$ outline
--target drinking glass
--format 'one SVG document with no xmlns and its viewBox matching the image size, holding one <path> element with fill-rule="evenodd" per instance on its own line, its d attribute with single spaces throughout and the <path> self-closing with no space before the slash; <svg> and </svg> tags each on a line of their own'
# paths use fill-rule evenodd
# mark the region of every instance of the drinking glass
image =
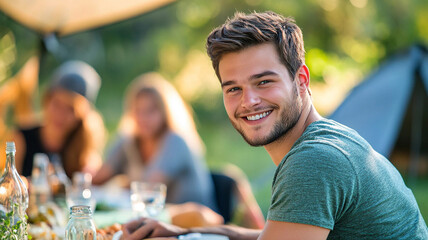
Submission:
<svg viewBox="0 0 428 240">
<path fill-rule="evenodd" d="M 165 184 L 159 183 L 154 183 L 133 181 L 131 184 L 131 202 L 133 211 L 137 214 L 138 217 L 150 217 L 154 218 L 158 216 L 164 208 L 167 188 Z"/>
<path fill-rule="evenodd" d="M 90 206 L 91 211 L 95 213 L 96 201 L 92 194 L 91 187 L 92 179 L 91 175 L 87 173 L 77 172 L 73 176 L 73 184 L 71 188 L 67 190 L 66 197 L 66 201 L 69 208 L 73 206 L 79 205 L 83 205 Z"/>
</svg>

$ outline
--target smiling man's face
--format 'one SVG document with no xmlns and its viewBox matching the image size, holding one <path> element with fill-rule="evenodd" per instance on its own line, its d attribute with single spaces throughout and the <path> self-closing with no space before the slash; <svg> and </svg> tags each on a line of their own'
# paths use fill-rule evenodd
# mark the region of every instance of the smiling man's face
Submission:
<svg viewBox="0 0 428 240">
<path fill-rule="evenodd" d="M 224 54 L 219 63 L 219 75 L 220 73 L 225 108 L 232 124 L 248 143 L 253 146 L 259 146 L 271 143 L 285 135 L 289 130 L 293 128 L 299 119 L 302 108 L 302 101 L 297 90 L 296 83 L 292 78 L 287 69 L 280 61 L 276 48 L 272 43 L 265 43 L 249 47 L 241 51 Z"/>
</svg>

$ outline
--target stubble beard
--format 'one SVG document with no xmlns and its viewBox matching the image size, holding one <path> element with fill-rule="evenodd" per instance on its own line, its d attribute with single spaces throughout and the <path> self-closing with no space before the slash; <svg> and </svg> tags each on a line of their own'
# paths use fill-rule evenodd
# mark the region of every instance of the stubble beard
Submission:
<svg viewBox="0 0 428 240">
<path fill-rule="evenodd" d="M 280 118 L 275 122 L 273 127 L 269 134 L 265 136 L 251 139 L 246 135 L 244 130 L 235 122 L 231 119 L 230 120 L 233 126 L 241 135 L 248 144 L 252 146 L 262 146 L 267 145 L 275 141 L 280 139 L 286 135 L 297 123 L 300 117 L 302 110 L 302 100 L 298 96 L 297 89 L 295 85 L 293 91 L 293 96 L 292 101 L 288 104 L 286 103 L 284 108 L 279 112 Z M 255 130 L 259 130 L 261 127 L 257 126 Z"/>
</svg>

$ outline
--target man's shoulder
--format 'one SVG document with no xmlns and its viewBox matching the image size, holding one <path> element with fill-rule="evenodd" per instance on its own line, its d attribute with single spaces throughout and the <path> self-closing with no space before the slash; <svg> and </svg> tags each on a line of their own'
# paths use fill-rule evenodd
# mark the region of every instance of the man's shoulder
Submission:
<svg viewBox="0 0 428 240">
<path fill-rule="evenodd" d="M 301 143 L 293 148 L 284 158 L 279 167 L 285 167 L 296 164 L 301 165 L 310 166 L 315 165 L 315 166 L 335 164 L 343 163 L 344 161 L 348 162 L 349 160 L 341 147 L 334 143 L 334 142 L 327 139 L 312 139 Z"/>
<path fill-rule="evenodd" d="M 278 166 L 274 178 L 274 183 L 286 179 L 292 181 L 294 176 L 298 177 L 303 175 L 315 179 L 328 179 L 332 182 L 335 182 L 335 179 L 346 178 L 356 178 L 356 163 L 358 166 L 357 156 L 360 154 L 354 154 L 363 151 L 367 151 L 367 146 L 364 141 L 359 137 L 357 133 L 351 129 L 332 120 L 323 119 L 310 125 L 296 142 Z"/>
<path fill-rule="evenodd" d="M 305 141 L 310 140 L 323 140 L 327 141 L 332 142 L 339 140 L 343 141 L 351 139 L 359 141 L 363 141 L 363 139 L 355 130 L 333 120 L 327 119 L 321 119 L 321 120 L 314 122 L 308 126 L 302 135 L 296 143 L 296 145 Z"/>
<path fill-rule="evenodd" d="M 318 179 L 333 179 L 332 182 L 337 178 L 344 178 L 355 177 L 355 170 L 352 163 L 341 149 L 326 141 L 309 141 L 304 144 L 300 145 L 291 151 L 286 156 L 277 168 L 274 178 L 274 183 L 277 181 L 283 181 L 285 178 L 292 182 L 294 177 L 300 180 L 300 176 L 306 176 L 307 178 Z"/>
<path fill-rule="evenodd" d="M 308 164 L 316 164 L 326 162 L 326 161 L 339 163 L 345 161 L 352 161 L 356 153 L 366 151 L 372 147 L 354 130 L 332 120 L 323 119 L 309 125 L 303 134 L 296 142 L 281 163 L 299 161 L 304 161 Z"/>
<path fill-rule="evenodd" d="M 337 212 L 336 209 L 350 209 L 349 203 L 353 203 L 358 195 L 358 177 L 352 164 L 347 157 L 338 148 L 326 141 L 309 141 L 304 144 L 300 145 L 287 155 L 278 167 L 275 173 L 272 185 L 272 200 L 268 219 L 276 221 L 295 222 L 319 226 L 324 228 L 333 229 L 334 223 L 334 218 L 343 214 L 343 212 Z"/>
</svg>

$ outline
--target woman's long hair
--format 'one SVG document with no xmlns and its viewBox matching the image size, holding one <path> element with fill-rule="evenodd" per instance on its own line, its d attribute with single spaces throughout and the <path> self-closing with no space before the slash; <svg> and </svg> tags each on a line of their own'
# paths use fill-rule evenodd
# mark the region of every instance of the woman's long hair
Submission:
<svg viewBox="0 0 428 240">
<path fill-rule="evenodd" d="M 174 132 L 183 138 L 194 153 L 202 156 L 204 152 L 204 145 L 196 129 L 196 126 L 193 117 L 191 108 L 187 105 L 173 86 L 159 74 L 155 73 L 146 73 L 138 77 L 128 86 L 125 97 L 124 106 L 124 113 L 119 125 L 119 132 L 128 135 L 135 136 L 137 132 L 137 125 L 132 113 L 132 108 L 139 94 L 143 92 L 152 92 L 159 96 L 160 102 L 159 106 L 165 108 L 160 110 L 165 113 L 166 125 L 165 127 Z"/>
<path fill-rule="evenodd" d="M 60 153 L 63 165 L 67 175 L 72 178 L 73 173 L 77 171 L 83 171 L 85 166 L 87 166 L 90 161 L 98 161 L 101 159 L 94 159 L 100 157 L 105 141 L 105 135 L 106 131 L 104 127 L 104 123 L 101 115 L 97 112 L 86 98 L 78 94 L 74 94 L 73 101 L 73 105 L 75 113 L 79 121 L 76 127 L 69 133 L 64 142 L 64 146 Z M 44 95 L 43 104 L 45 106 L 50 99 L 54 90 L 50 90 Z"/>
</svg>

